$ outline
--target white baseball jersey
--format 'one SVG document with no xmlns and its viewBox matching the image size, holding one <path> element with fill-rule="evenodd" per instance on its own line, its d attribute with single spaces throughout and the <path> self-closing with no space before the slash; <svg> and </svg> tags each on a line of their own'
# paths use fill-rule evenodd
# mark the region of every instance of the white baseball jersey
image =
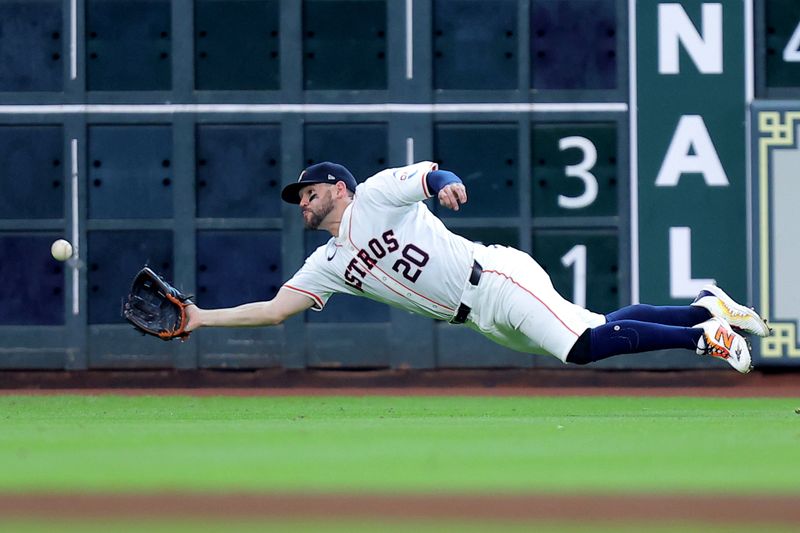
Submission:
<svg viewBox="0 0 800 533">
<path fill-rule="evenodd" d="M 499 343 L 520 351 L 553 354 L 563 360 L 579 335 L 588 327 L 604 323 L 604 318 L 573 305 L 556 293 L 547 275 L 536 262 L 525 253 L 509 248 L 477 244 L 450 232 L 422 201 L 431 196 L 426 183 L 426 174 L 438 168 L 434 162 L 421 162 L 409 166 L 383 170 L 357 186 L 353 201 L 344 211 L 338 235 L 317 249 L 284 287 L 312 299 L 314 310 L 320 311 L 333 293 L 345 293 L 362 296 L 429 317 L 447 321 L 453 318 L 462 303 L 472 308 L 466 324 Z M 477 287 L 468 282 L 475 259 L 483 266 L 483 274 Z"/>
</svg>

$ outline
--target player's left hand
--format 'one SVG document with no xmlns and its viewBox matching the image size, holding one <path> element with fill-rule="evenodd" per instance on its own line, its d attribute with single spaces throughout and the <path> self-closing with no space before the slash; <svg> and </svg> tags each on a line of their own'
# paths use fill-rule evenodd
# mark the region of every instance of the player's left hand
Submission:
<svg viewBox="0 0 800 533">
<path fill-rule="evenodd" d="M 438 197 L 439 201 L 442 206 L 458 212 L 460 204 L 463 204 L 467 202 L 467 195 L 465 186 L 461 183 L 452 183 L 439 190 Z"/>
</svg>

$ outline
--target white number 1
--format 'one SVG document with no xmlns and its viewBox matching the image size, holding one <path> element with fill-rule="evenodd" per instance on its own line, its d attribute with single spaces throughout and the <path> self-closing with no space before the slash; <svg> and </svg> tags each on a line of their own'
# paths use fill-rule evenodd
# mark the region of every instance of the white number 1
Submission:
<svg viewBox="0 0 800 533">
<path fill-rule="evenodd" d="M 573 303 L 582 307 L 586 308 L 586 283 L 587 257 L 586 246 L 579 244 L 571 248 L 561 259 L 562 265 L 566 267 L 574 266 L 573 275 Z"/>
</svg>

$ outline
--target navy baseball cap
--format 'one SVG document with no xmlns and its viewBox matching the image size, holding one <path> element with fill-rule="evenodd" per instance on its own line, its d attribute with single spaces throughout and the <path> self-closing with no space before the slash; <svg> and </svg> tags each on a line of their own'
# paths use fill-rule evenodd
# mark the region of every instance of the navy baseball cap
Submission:
<svg viewBox="0 0 800 533">
<path fill-rule="evenodd" d="M 302 188 L 308 185 L 319 183 L 323 183 L 334 184 L 340 181 L 344 183 L 349 190 L 355 192 L 357 184 L 355 179 L 348 169 L 341 165 L 329 162 L 322 162 L 307 167 L 300 175 L 297 181 L 284 187 L 281 193 L 281 198 L 288 203 L 296 204 L 300 203 L 299 193 Z"/>
</svg>

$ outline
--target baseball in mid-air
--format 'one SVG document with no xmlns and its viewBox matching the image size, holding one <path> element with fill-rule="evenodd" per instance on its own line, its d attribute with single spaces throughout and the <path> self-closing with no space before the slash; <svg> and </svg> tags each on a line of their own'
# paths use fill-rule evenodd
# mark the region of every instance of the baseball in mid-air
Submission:
<svg viewBox="0 0 800 533">
<path fill-rule="evenodd" d="M 58 239 L 52 243 L 51 248 L 51 253 L 54 258 L 59 261 L 65 261 L 71 257 L 73 253 L 73 248 L 71 244 L 66 240 L 62 239 Z"/>
</svg>

